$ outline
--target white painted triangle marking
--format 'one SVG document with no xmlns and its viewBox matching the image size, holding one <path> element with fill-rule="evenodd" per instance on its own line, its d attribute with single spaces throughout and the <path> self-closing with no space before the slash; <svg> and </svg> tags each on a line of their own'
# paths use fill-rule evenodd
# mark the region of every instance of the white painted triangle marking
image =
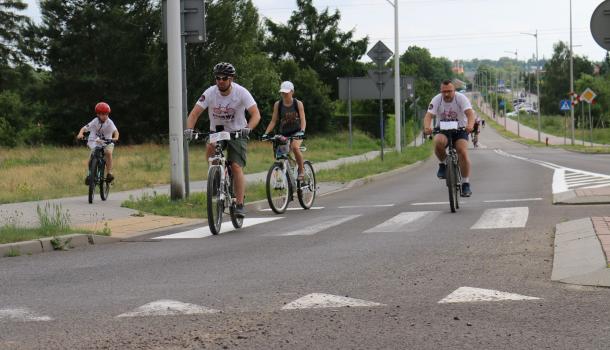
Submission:
<svg viewBox="0 0 610 350">
<path fill-rule="evenodd" d="M 401 231 L 404 226 L 416 221 L 429 215 L 441 212 L 435 211 L 422 211 L 420 212 L 403 212 L 376 226 L 368 230 L 364 231 L 364 233 L 385 232 L 396 232 Z"/>
<path fill-rule="evenodd" d="M 354 307 L 368 307 L 385 306 L 384 304 L 358 299 L 322 293 L 313 293 L 302 297 L 287 304 L 281 309 L 286 310 L 301 309 L 324 308 Z"/>
<path fill-rule="evenodd" d="M 470 229 L 487 229 L 510 228 L 521 228 L 526 226 L 529 213 L 528 207 L 514 207 L 510 208 L 505 208 L 487 209 L 478 220 Z"/>
<path fill-rule="evenodd" d="M 540 298 L 505 292 L 494 290 L 469 287 L 461 287 L 437 303 L 455 303 L 478 302 L 491 302 L 512 300 L 516 301 L 523 300 L 539 300 Z"/>
<path fill-rule="evenodd" d="M 286 236 L 309 235 L 313 235 L 319 232 L 338 225 L 356 218 L 362 215 L 350 215 L 348 216 L 324 216 L 317 219 L 316 220 L 317 223 L 310 226 L 304 227 L 301 229 L 273 236 Z"/>
<path fill-rule="evenodd" d="M 0 309 L 0 321 L 5 320 L 18 321 L 22 322 L 35 321 L 52 321 L 53 319 L 48 316 L 38 315 L 30 310 L 25 308 L 16 308 L 14 309 Z"/>
<path fill-rule="evenodd" d="M 203 238 L 207 237 L 212 236 L 208 226 L 206 226 L 195 229 L 162 236 L 152 238 L 154 239 L 188 239 Z M 270 217 L 268 218 L 245 218 L 243 224 L 242 228 L 252 226 L 263 223 L 274 221 L 284 217 Z M 221 233 L 231 232 L 235 230 L 230 221 L 223 223 L 221 227 Z"/>
<path fill-rule="evenodd" d="M 217 310 L 198 305 L 171 300 L 159 300 L 144 305 L 137 308 L 132 311 L 116 316 L 117 317 L 135 317 L 156 316 L 179 315 L 207 314 L 220 312 Z"/>
</svg>

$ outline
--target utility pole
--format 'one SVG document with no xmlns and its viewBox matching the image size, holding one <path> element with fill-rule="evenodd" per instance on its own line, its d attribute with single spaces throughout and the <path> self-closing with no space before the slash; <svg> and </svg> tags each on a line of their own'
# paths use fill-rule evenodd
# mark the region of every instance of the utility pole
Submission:
<svg viewBox="0 0 610 350">
<path fill-rule="evenodd" d="M 541 99 L 540 92 L 539 71 L 539 67 L 538 44 L 538 33 L 537 28 L 535 33 L 523 33 L 521 34 L 529 35 L 534 37 L 536 41 L 536 73 L 537 95 L 537 106 L 538 128 L 538 142 L 541 142 L 541 124 L 540 97 Z M 529 79 L 528 77 L 528 81 L 529 83 Z M 571 89 L 573 89 L 572 86 Z"/>
<path fill-rule="evenodd" d="M 568 3 L 570 4 L 570 102 L 571 128 L 571 144 L 574 145 L 575 143 L 574 114 L 574 80 L 573 58 L 572 23 L 572 0 Z"/>
<path fill-rule="evenodd" d="M 399 38 L 398 15 L 398 0 L 391 1 L 387 0 L 394 8 L 394 40 L 395 38 L 394 47 L 394 86 L 395 90 L 394 94 L 395 110 L 395 146 L 397 151 L 401 153 L 401 100 L 400 77 L 400 64 L 399 60 L 400 56 L 399 47 Z"/>
</svg>

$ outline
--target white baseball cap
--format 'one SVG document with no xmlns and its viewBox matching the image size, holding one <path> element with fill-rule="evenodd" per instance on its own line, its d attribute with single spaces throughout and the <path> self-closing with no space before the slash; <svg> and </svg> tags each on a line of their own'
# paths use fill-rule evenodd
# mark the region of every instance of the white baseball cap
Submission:
<svg viewBox="0 0 610 350">
<path fill-rule="evenodd" d="M 286 93 L 290 93 L 288 92 L 294 91 L 294 86 L 292 82 L 288 81 L 285 81 L 281 83 L 281 84 L 279 92 Z"/>
</svg>

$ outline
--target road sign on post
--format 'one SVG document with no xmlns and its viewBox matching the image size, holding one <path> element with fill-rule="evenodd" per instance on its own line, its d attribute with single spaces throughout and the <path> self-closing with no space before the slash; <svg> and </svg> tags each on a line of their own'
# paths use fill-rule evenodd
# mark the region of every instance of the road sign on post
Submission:
<svg viewBox="0 0 610 350">
<path fill-rule="evenodd" d="M 580 99 L 585 101 L 590 104 L 592 103 L 596 96 L 597 96 L 595 92 L 589 88 L 588 88 L 580 95 Z"/>
<path fill-rule="evenodd" d="M 591 18 L 590 25 L 590 29 L 593 37 L 598 45 L 599 45 L 606 50 L 610 50 L 610 0 L 605 0 L 595 9 Z"/>
<path fill-rule="evenodd" d="M 205 16 L 205 0 L 180 0 L 181 30 L 181 35 L 187 43 L 202 43 L 207 40 Z M 167 10 L 167 0 L 162 0 L 162 41 L 167 42 L 166 34 L 167 30 L 166 26 Z"/>
<path fill-rule="evenodd" d="M 563 111 L 569 111 L 571 109 L 570 104 L 570 100 L 561 100 L 560 103 L 560 110 Z"/>
<path fill-rule="evenodd" d="M 389 78 L 390 74 L 385 75 L 388 70 L 384 70 L 383 66 L 388 59 L 393 55 L 392 51 L 382 42 L 379 40 L 367 54 L 377 65 L 378 69 L 376 74 L 371 75 L 371 71 L 369 71 L 369 76 L 375 80 L 379 91 L 379 102 L 380 124 L 381 146 L 381 159 L 383 162 L 384 142 L 384 136 L 383 109 L 382 93 L 385 79 Z"/>
</svg>

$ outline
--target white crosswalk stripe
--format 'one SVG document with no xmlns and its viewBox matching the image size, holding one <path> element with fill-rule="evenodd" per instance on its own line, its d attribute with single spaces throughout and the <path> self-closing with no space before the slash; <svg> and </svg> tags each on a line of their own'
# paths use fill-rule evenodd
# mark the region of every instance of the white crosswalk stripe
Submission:
<svg viewBox="0 0 610 350">
<path fill-rule="evenodd" d="M 309 226 L 305 225 L 303 228 L 285 233 L 269 235 L 270 236 L 292 236 L 313 235 L 317 233 L 328 229 L 332 227 L 337 226 L 351 220 L 361 216 L 361 215 L 338 216 L 337 215 L 333 216 L 323 216 L 315 219 L 316 223 Z"/>
<path fill-rule="evenodd" d="M 431 222 L 441 211 L 421 211 L 419 212 L 403 212 L 376 226 L 363 232 L 365 233 L 386 232 L 400 232 L 411 231 L 417 228 L 412 226 L 410 231 L 409 228 L 410 225 L 418 222 L 418 227 L 427 222 Z"/>
<path fill-rule="evenodd" d="M 529 213 L 529 207 L 513 207 L 511 208 L 501 208 L 487 209 L 475 224 L 470 229 L 490 229 L 513 228 L 520 228 L 525 227 Z"/>
<path fill-rule="evenodd" d="M 208 226 L 200 227 L 192 230 L 156 237 L 152 239 L 185 239 L 202 238 L 212 236 L 212 235 Z M 274 221 L 284 217 L 269 217 L 267 218 L 245 218 L 243 224 L 243 228 L 263 223 Z M 235 229 L 230 222 L 224 222 L 221 226 L 221 233 L 231 232 Z"/>
</svg>

